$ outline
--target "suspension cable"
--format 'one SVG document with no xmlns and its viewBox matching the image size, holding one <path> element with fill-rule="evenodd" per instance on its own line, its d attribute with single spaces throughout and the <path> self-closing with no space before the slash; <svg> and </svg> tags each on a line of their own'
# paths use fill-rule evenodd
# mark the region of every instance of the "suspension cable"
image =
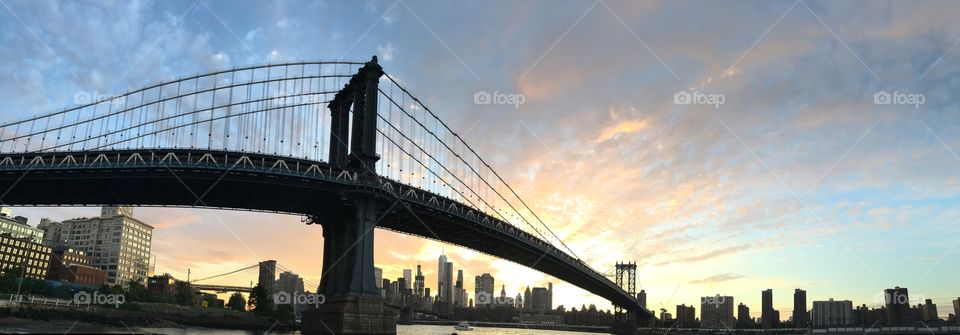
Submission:
<svg viewBox="0 0 960 335">
<path fill-rule="evenodd" d="M 489 169 L 508 189 L 523 205 L 565 248 L 579 260 L 580 257 L 560 239 L 526 203 L 515 191 L 483 158 L 479 156 L 475 150 L 460 137 L 460 135 L 454 132 L 431 110 L 402 86 L 388 74 L 384 73 L 384 76 L 388 78 L 394 86 L 395 85 L 420 105 L 426 111 L 463 144 L 473 155 L 479 159 L 481 163 Z M 473 170 L 472 165 L 470 170 Z M 482 181 L 484 178 L 480 177 Z"/>
<path fill-rule="evenodd" d="M 190 283 L 207 280 L 232 274 L 251 269 L 260 265 L 258 264 L 254 264 L 254 265 L 243 268 L 229 272 L 217 275 L 199 279 L 193 280 Z"/>
</svg>

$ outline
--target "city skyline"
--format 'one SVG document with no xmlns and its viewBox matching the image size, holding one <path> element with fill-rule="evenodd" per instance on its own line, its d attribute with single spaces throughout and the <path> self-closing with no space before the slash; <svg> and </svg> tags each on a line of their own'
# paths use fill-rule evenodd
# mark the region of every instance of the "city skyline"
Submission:
<svg viewBox="0 0 960 335">
<path fill-rule="evenodd" d="M 807 305 L 832 298 L 870 304 L 882 290 L 897 286 L 911 288 L 911 296 L 932 298 L 945 318 L 960 270 L 950 265 L 957 255 L 958 184 L 956 150 L 960 149 L 956 102 L 950 99 L 960 52 L 951 49 L 960 32 L 952 20 L 950 2 L 855 6 L 840 2 L 697 4 L 722 15 L 711 16 L 687 11 L 693 3 L 556 3 L 552 13 L 541 13 L 531 4 L 443 4 L 374 2 L 336 6 L 318 3 L 264 5 L 252 3 L 131 2 L 126 6 L 12 2 L 4 15 L 16 13 L 19 20 L 2 20 L 4 44 L 21 46 L 0 51 L 3 71 L 12 79 L 0 91 L 7 104 L 0 108 L 0 119 L 8 121 L 73 105 L 77 92 L 109 94 L 186 74 L 249 64 L 304 59 L 369 59 L 372 54 L 437 110 L 504 175 L 585 262 L 602 272 L 618 261 L 638 261 L 638 289 L 647 290 L 649 309 L 694 303 L 719 292 L 736 298 L 759 317 L 762 289 L 771 288 L 781 321 L 793 313 L 791 293 L 798 287 L 807 291 Z M 185 277 L 188 268 L 220 273 L 267 259 L 281 259 L 304 278 L 319 283 L 321 228 L 304 226 L 297 216 L 201 209 L 138 208 L 138 217 L 155 227 L 152 253 L 158 257 L 156 272 Z M 403 269 L 434 262 L 442 250 L 465 272 L 465 290 L 473 294 L 473 274 L 490 273 L 511 292 L 520 292 L 528 284 L 554 282 L 555 304 L 611 306 L 605 300 L 522 266 L 455 246 L 378 230 L 375 260 L 386 278 L 401 278 Z M 723 106 L 706 108 L 674 106 L 673 93 L 690 87 L 722 91 L 728 99 Z M 33 222 L 97 216 L 94 208 L 14 208 Z M 928 101 L 922 106 L 875 106 L 872 95 L 879 90 L 924 92 Z M 472 96 L 481 91 L 523 93 L 527 101 L 521 106 L 475 105 Z M 723 29 L 661 28 L 680 17 L 680 22 Z M 425 265 L 425 283 L 436 290 L 437 270 Z M 334 14 L 334 26 L 314 23 L 319 12 Z M 65 12 L 77 13 L 54 25 L 41 18 Z M 585 56 L 594 49 L 611 50 L 592 59 Z M 544 25 L 541 30 L 527 30 L 528 20 Z M 227 284 L 246 284 L 248 279 L 224 279 Z M 428 71 L 435 75 L 427 81 L 416 74 Z M 266 13 L 255 21 L 243 13 Z M 482 15 L 448 15 L 445 11 Z"/>
<path fill-rule="evenodd" d="M 855 308 L 864 304 L 868 307 L 872 308 L 885 306 L 884 294 L 888 288 L 884 287 L 876 290 L 871 300 L 862 301 L 843 297 L 825 297 L 807 298 L 805 288 L 798 288 L 774 290 L 773 301 L 773 309 L 778 312 L 780 322 L 790 320 L 794 312 L 794 295 L 798 289 L 804 293 L 808 313 L 812 308 L 812 301 L 852 300 Z M 438 267 L 423 267 L 423 261 L 406 267 L 402 264 L 390 271 L 385 271 L 379 263 L 377 267 L 382 273 L 382 278 L 394 281 L 400 278 L 406 278 L 407 270 L 412 274 L 419 264 L 424 276 L 424 288 L 429 288 L 435 298 L 439 292 L 437 277 Z M 468 300 L 473 300 L 475 296 L 475 282 L 467 279 L 488 273 L 474 273 L 470 270 L 458 266 L 456 261 L 450 258 L 446 247 L 441 246 L 439 255 L 446 263 L 450 263 L 455 272 L 464 271 L 463 287 L 468 295 Z M 927 300 L 935 300 L 938 313 L 941 319 L 946 319 L 948 315 L 956 313 L 953 301 L 960 298 L 960 293 L 955 297 L 939 297 L 932 299 L 930 297 L 913 295 L 910 298 L 911 307 L 916 304 L 922 304 Z M 524 290 L 536 287 L 546 287 L 551 283 L 549 278 L 544 281 L 538 281 L 527 283 L 512 281 L 507 291 L 507 296 L 513 298 L 512 292 L 523 294 Z M 672 315 L 674 305 L 689 304 L 693 307 L 703 303 L 701 298 L 695 301 L 682 301 L 671 304 L 656 305 L 648 305 L 647 308 L 655 311 L 665 307 Z M 742 304 L 750 308 L 750 315 L 760 322 L 762 314 L 762 299 L 757 299 L 756 308 L 753 304 L 745 303 L 741 300 L 736 300 L 737 304 Z M 553 303 L 554 308 L 563 305 L 568 309 L 594 304 L 602 310 L 613 310 L 610 306 L 587 301 L 577 304 L 569 304 Z M 237 280 L 216 280 L 211 283 L 245 286 L 250 277 Z M 497 284 L 494 288 L 494 296 L 499 296 L 501 285 L 505 285 L 497 276 L 492 275 Z M 703 308 L 695 311 L 696 317 L 700 319 Z M 172 273 L 177 278 L 176 272 L 158 271 L 154 274 Z M 221 298 L 228 297 L 230 293 L 218 293 Z M 95 209 L 99 212 L 103 211 L 98 207 L 89 207 L 84 209 Z M 315 291 L 316 287 L 306 287 L 306 291 Z M 762 292 L 758 287 L 756 296 L 762 296 Z M 736 299 L 742 299 L 749 301 L 749 297 L 743 298 L 732 296 Z M 410 281 L 409 288 L 413 289 L 414 281 Z M 735 319 L 737 305 L 733 305 Z M 81 216 L 71 219 L 86 218 L 89 216 Z M 152 207 L 140 207 L 139 209 L 152 209 Z M 776 292 L 782 291 L 778 300 Z M 318 279 L 310 282 L 314 284 L 319 283 Z M 18 213 L 25 208 L 17 208 Z M 713 298 L 714 294 L 706 297 Z M 186 271 L 181 278 L 185 278 Z M 457 278 L 453 275 L 451 279 Z M 88 217 L 97 217 L 92 215 Z"/>
</svg>

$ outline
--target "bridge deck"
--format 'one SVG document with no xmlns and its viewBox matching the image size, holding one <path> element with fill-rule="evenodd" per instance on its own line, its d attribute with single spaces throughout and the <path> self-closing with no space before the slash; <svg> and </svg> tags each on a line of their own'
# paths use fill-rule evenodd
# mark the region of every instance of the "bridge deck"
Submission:
<svg viewBox="0 0 960 335">
<path fill-rule="evenodd" d="M 638 305 L 634 298 L 585 264 L 531 234 L 456 201 L 384 178 L 365 178 L 320 162 L 258 154 L 201 150 L 165 149 L 161 150 L 141 150 L 29 153 L 0 155 L 0 188 L 9 190 L 2 200 L 5 204 L 24 206 L 87 206 L 123 203 L 133 205 L 224 208 L 311 215 L 321 217 L 335 206 L 342 206 L 346 192 L 371 192 L 382 201 L 379 228 L 455 244 L 539 270 L 610 300 L 615 304 L 638 310 L 649 317 L 653 314 Z"/>
</svg>

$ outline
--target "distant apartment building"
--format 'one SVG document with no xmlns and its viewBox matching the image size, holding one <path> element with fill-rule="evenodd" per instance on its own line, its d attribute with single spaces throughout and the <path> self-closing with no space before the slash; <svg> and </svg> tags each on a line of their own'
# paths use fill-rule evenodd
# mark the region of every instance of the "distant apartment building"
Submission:
<svg viewBox="0 0 960 335">
<path fill-rule="evenodd" d="M 952 301 L 953 306 L 954 310 L 954 314 L 955 318 L 960 319 L 960 297 L 956 298 L 958 299 Z"/>
<path fill-rule="evenodd" d="M 807 313 L 806 296 L 806 291 L 799 289 L 795 289 L 794 296 L 793 315 L 793 326 L 796 328 L 803 328 L 807 327 L 809 314 Z"/>
<path fill-rule="evenodd" d="M 283 271 L 279 276 L 275 284 L 275 292 L 289 294 L 291 297 L 304 294 L 305 290 L 303 279 L 298 275 L 289 271 Z M 299 318 L 307 306 L 302 304 L 295 304 L 298 302 L 294 299 L 290 300 L 294 303 L 293 309 L 296 317 Z"/>
<path fill-rule="evenodd" d="M 685 304 L 681 304 L 676 306 L 676 327 L 683 328 L 687 328 L 694 327 L 696 322 L 696 310 L 694 306 L 686 306 Z"/>
<path fill-rule="evenodd" d="M 838 301 L 831 299 L 827 301 L 814 301 L 813 305 L 811 322 L 813 327 L 818 328 L 844 326 L 849 326 L 854 324 L 853 307 L 852 302 L 848 300 Z"/>
<path fill-rule="evenodd" d="M 779 313 L 773 309 L 773 293 L 771 288 L 766 290 L 762 291 L 761 320 L 761 327 L 764 329 L 773 329 L 777 324 L 780 319 L 774 315 Z"/>
<path fill-rule="evenodd" d="M 548 283 L 548 287 L 534 287 L 531 292 L 530 303 L 530 309 L 533 311 L 544 311 L 552 309 L 552 283 Z"/>
<path fill-rule="evenodd" d="M 909 294 L 907 288 L 896 287 L 892 289 L 886 289 L 884 292 L 885 304 L 887 316 L 887 325 L 909 325 L 913 323 L 914 319 L 909 302 Z"/>
<path fill-rule="evenodd" d="M 50 247 L 34 241 L 34 239 L 29 237 L 16 237 L 9 233 L 2 233 L 0 236 L 0 271 L 5 273 L 11 271 L 20 276 L 37 279 L 45 279 L 48 270 L 51 253 Z"/>
<path fill-rule="evenodd" d="M 740 303 L 737 308 L 737 319 L 738 327 L 744 327 L 749 326 L 753 324 L 753 320 L 750 315 L 750 311 L 748 306 L 747 306 L 742 303 Z"/>
<path fill-rule="evenodd" d="M 932 303 L 932 299 L 925 299 L 925 303 L 922 307 L 923 320 L 928 321 L 939 321 L 940 319 L 938 313 L 936 304 Z"/>
<path fill-rule="evenodd" d="M 646 305 L 647 295 L 645 291 L 646 290 L 641 289 L 639 293 L 637 295 L 637 299 L 640 306 L 646 308 Z"/>
<path fill-rule="evenodd" d="M 7 207 L 0 207 L 0 235 L 5 234 L 17 238 L 25 238 L 36 243 L 41 243 L 43 240 L 44 233 L 41 229 L 32 227 L 27 224 L 28 220 L 22 216 L 12 217 L 12 209 Z"/>
<path fill-rule="evenodd" d="M 668 312 L 664 311 L 666 310 L 664 309 L 661 310 L 660 318 L 660 322 L 665 324 L 669 324 L 673 322 L 672 314 Z"/>
<path fill-rule="evenodd" d="M 305 292 L 304 282 L 302 278 L 298 275 L 289 271 L 285 271 L 280 273 L 279 277 L 276 282 L 276 292 L 297 293 L 301 293 Z"/>
<path fill-rule="evenodd" d="M 718 329 L 732 329 L 736 328 L 736 319 L 734 316 L 734 297 L 730 296 L 724 296 L 716 295 L 716 296 L 701 297 L 701 319 L 700 324 L 701 328 Z"/>
<path fill-rule="evenodd" d="M 64 245 L 52 247 L 51 256 L 46 277 L 47 280 L 62 281 L 94 286 L 99 286 L 105 283 L 106 279 L 106 272 L 91 265 L 91 258 L 84 251 L 68 247 Z"/>
<path fill-rule="evenodd" d="M 133 217 L 133 207 L 121 206 L 107 206 L 102 208 L 100 217 L 71 219 L 56 223 L 45 219 L 41 226 L 45 233 L 44 241 L 54 244 L 61 244 L 80 250 L 91 257 L 91 265 L 105 271 L 107 284 L 127 285 L 130 281 L 145 283 L 150 271 L 150 257 L 153 227 Z"/>
</svg>

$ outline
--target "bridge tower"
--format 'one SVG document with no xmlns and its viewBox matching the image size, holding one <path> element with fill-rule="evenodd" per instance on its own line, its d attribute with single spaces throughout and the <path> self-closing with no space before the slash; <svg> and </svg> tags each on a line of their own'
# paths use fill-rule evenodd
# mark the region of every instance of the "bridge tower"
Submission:
<svg viewBox="0 0 960 335">
<path fill-rule="evenodd" d="M 314 215 L 312 219 L 322 226 L 324 239 L 322 269 L 319 291 L 326 297 L 326 302 L 315 309 L 309 309 L 303 313 L 301 331 L 305 334 L 396 334 L 396 310 L 386 306 L 375 281 L 373 258 L 374 248 L 373 230 L 376 224 L 378 210 L 375 194 L 358 191 L 341 195 L 342 202 L 338 209 Z M 377 177 L 374 165 L 379 159 L 376 148 L 378 82 L 383 72 L 375 57 L 366 63 L 335 96 L 328 106 L 331 114 L 330 152 L 329 159 L 331 164 L 356 173 L 360 180 L 375 181 Z"/>
<path fill-rule="evenodd" d="M 637 318 L 638 311 L 637 306 L 625 306 L 615 305 L 615 322 L 613 328 L 614 333 L 619 334 L 628 334 L 632 335 L 636 333 L 637 329 Z M 615 266 L 615 276 L 617 286 L 622 288 L 631 296 L 636 296 L 636 263 L 631 262 L 623 263 L 617 262 Z"/>
</svg>

